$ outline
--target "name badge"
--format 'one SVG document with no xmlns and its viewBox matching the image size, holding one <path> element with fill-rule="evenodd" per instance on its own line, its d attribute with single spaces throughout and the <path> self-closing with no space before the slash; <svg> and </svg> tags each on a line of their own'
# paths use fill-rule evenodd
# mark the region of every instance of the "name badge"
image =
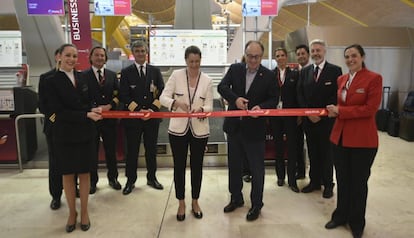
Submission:
<svg viewBox="0 0 414 238">
<path fill-rule="evenodd" d="M 330 81 L 326 82 L 325 81 L 325 85 L 331 85 L 333 83 Z"/>
<path fill-rule="evenodd" d="M 152 92 L 152 93 L 156 91 L 157 87 L 153 84 L 153 81 L 151 81 L 150 88 L 150 92 Z"/>
<path fill-rule="evenodd" d="M 361 93 L 361 94 L 365 93 L 365 92 L 364 88 L 358 88 L 360 89 L 356 89 L 356 93 Z"/>
</svg>

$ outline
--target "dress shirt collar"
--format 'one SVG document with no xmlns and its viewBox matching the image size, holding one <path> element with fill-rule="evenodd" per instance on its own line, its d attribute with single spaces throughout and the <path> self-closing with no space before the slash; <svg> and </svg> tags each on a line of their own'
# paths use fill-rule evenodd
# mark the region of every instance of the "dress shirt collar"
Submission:
<svg viewBox="0 0 414 238">
<path fill-rule="evenodd" d="M 319 65 L 313 64 L 313 68 L 314 70 L 317 65 L 319 67 L 319 71 L 320 73 L 323 69 L 325 64 L 326 64 L 326 60 L 323 60 Z"/>
<path fill-rule="evenodd" d="M 146 68 L 147 64 L 146 61 L 143 65 L 142 63 L 143 69 L 143 71 L 146 72 Z M 142 64 L 139 64 L 135 62 L 134 62 L 139 72 L 141 65 Z"/>
<path fill-rule="evenodd" d="M 251 70 L 249 69 L 247 63 L 246 65 L 246 73 L 251 74 L 256 74 L 260 66 L 257 68 L 253 70 Z"/>
</svg>

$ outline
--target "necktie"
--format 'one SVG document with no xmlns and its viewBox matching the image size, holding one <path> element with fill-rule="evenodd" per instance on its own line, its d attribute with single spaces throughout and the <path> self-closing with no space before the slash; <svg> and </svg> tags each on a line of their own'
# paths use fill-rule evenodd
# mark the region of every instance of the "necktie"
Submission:
<svg viewBox="0 0 414 238">
<path fill-rule="evenodd" d="M 102 72 L 99 68 L 97 71 L 98 75 L 98 79 L 101 86 L 102 85 L 104 84 L 104 79 L 101 73 Z"/>
<path fill-rule="evenodd" d="M 140 74 L 141 78 L 145 79 L 145 75 L 143 69 L 143 65 L 141 65 L 140 68 Z"/>
<path fill-rule="evenodd" d="M 318 80 L 318 74 L 319 68 L 317 65 L 314 70 L 314 76 L 313 74 L 314 80 L 316 83 Z"/>
</svg>

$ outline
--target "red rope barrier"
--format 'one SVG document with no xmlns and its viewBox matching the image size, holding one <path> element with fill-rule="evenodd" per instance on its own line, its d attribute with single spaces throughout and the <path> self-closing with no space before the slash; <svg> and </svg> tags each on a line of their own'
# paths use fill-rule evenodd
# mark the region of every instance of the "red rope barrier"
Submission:
<svg viewBox="0 0 414 238">
<path fill-rule="evenodd" d="M 229 117 L 252 116 L 327 116 L 327 112 L 326 109 L 320 108 L 293 108 L 289 109 L 272 109 L 250 110 L 240 110 L 222 111 L 204 112 L 190 113 L 168 112 L 141 112 L 119 111 L 105 111 L 101 113 L 104 118 L 172 118 L 195 117 Z"/>
</svg>

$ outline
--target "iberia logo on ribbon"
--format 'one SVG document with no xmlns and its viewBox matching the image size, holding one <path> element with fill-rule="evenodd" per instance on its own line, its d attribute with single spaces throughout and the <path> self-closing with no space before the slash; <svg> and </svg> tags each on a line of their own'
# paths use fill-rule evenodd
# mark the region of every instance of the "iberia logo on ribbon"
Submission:
<svg viewBox="0 0 414 238">
<path fill-rule="evenodd" d="M 194 117 L 198 118 L 213 117 L 245 117 L 250 116 L 254 117 L 265 116 L 306 116 L 327 116 L 328 114 L 325 108 L 290 108 L 288 109 L 271 109 L 249 110 L 236 110 L 224 111 L 202 112 L 190 113 L 168 112 L 140 112 L 118 111 L 105 111 L 101 113 L 104 118 L 187 118 Z"/>
</svg>

